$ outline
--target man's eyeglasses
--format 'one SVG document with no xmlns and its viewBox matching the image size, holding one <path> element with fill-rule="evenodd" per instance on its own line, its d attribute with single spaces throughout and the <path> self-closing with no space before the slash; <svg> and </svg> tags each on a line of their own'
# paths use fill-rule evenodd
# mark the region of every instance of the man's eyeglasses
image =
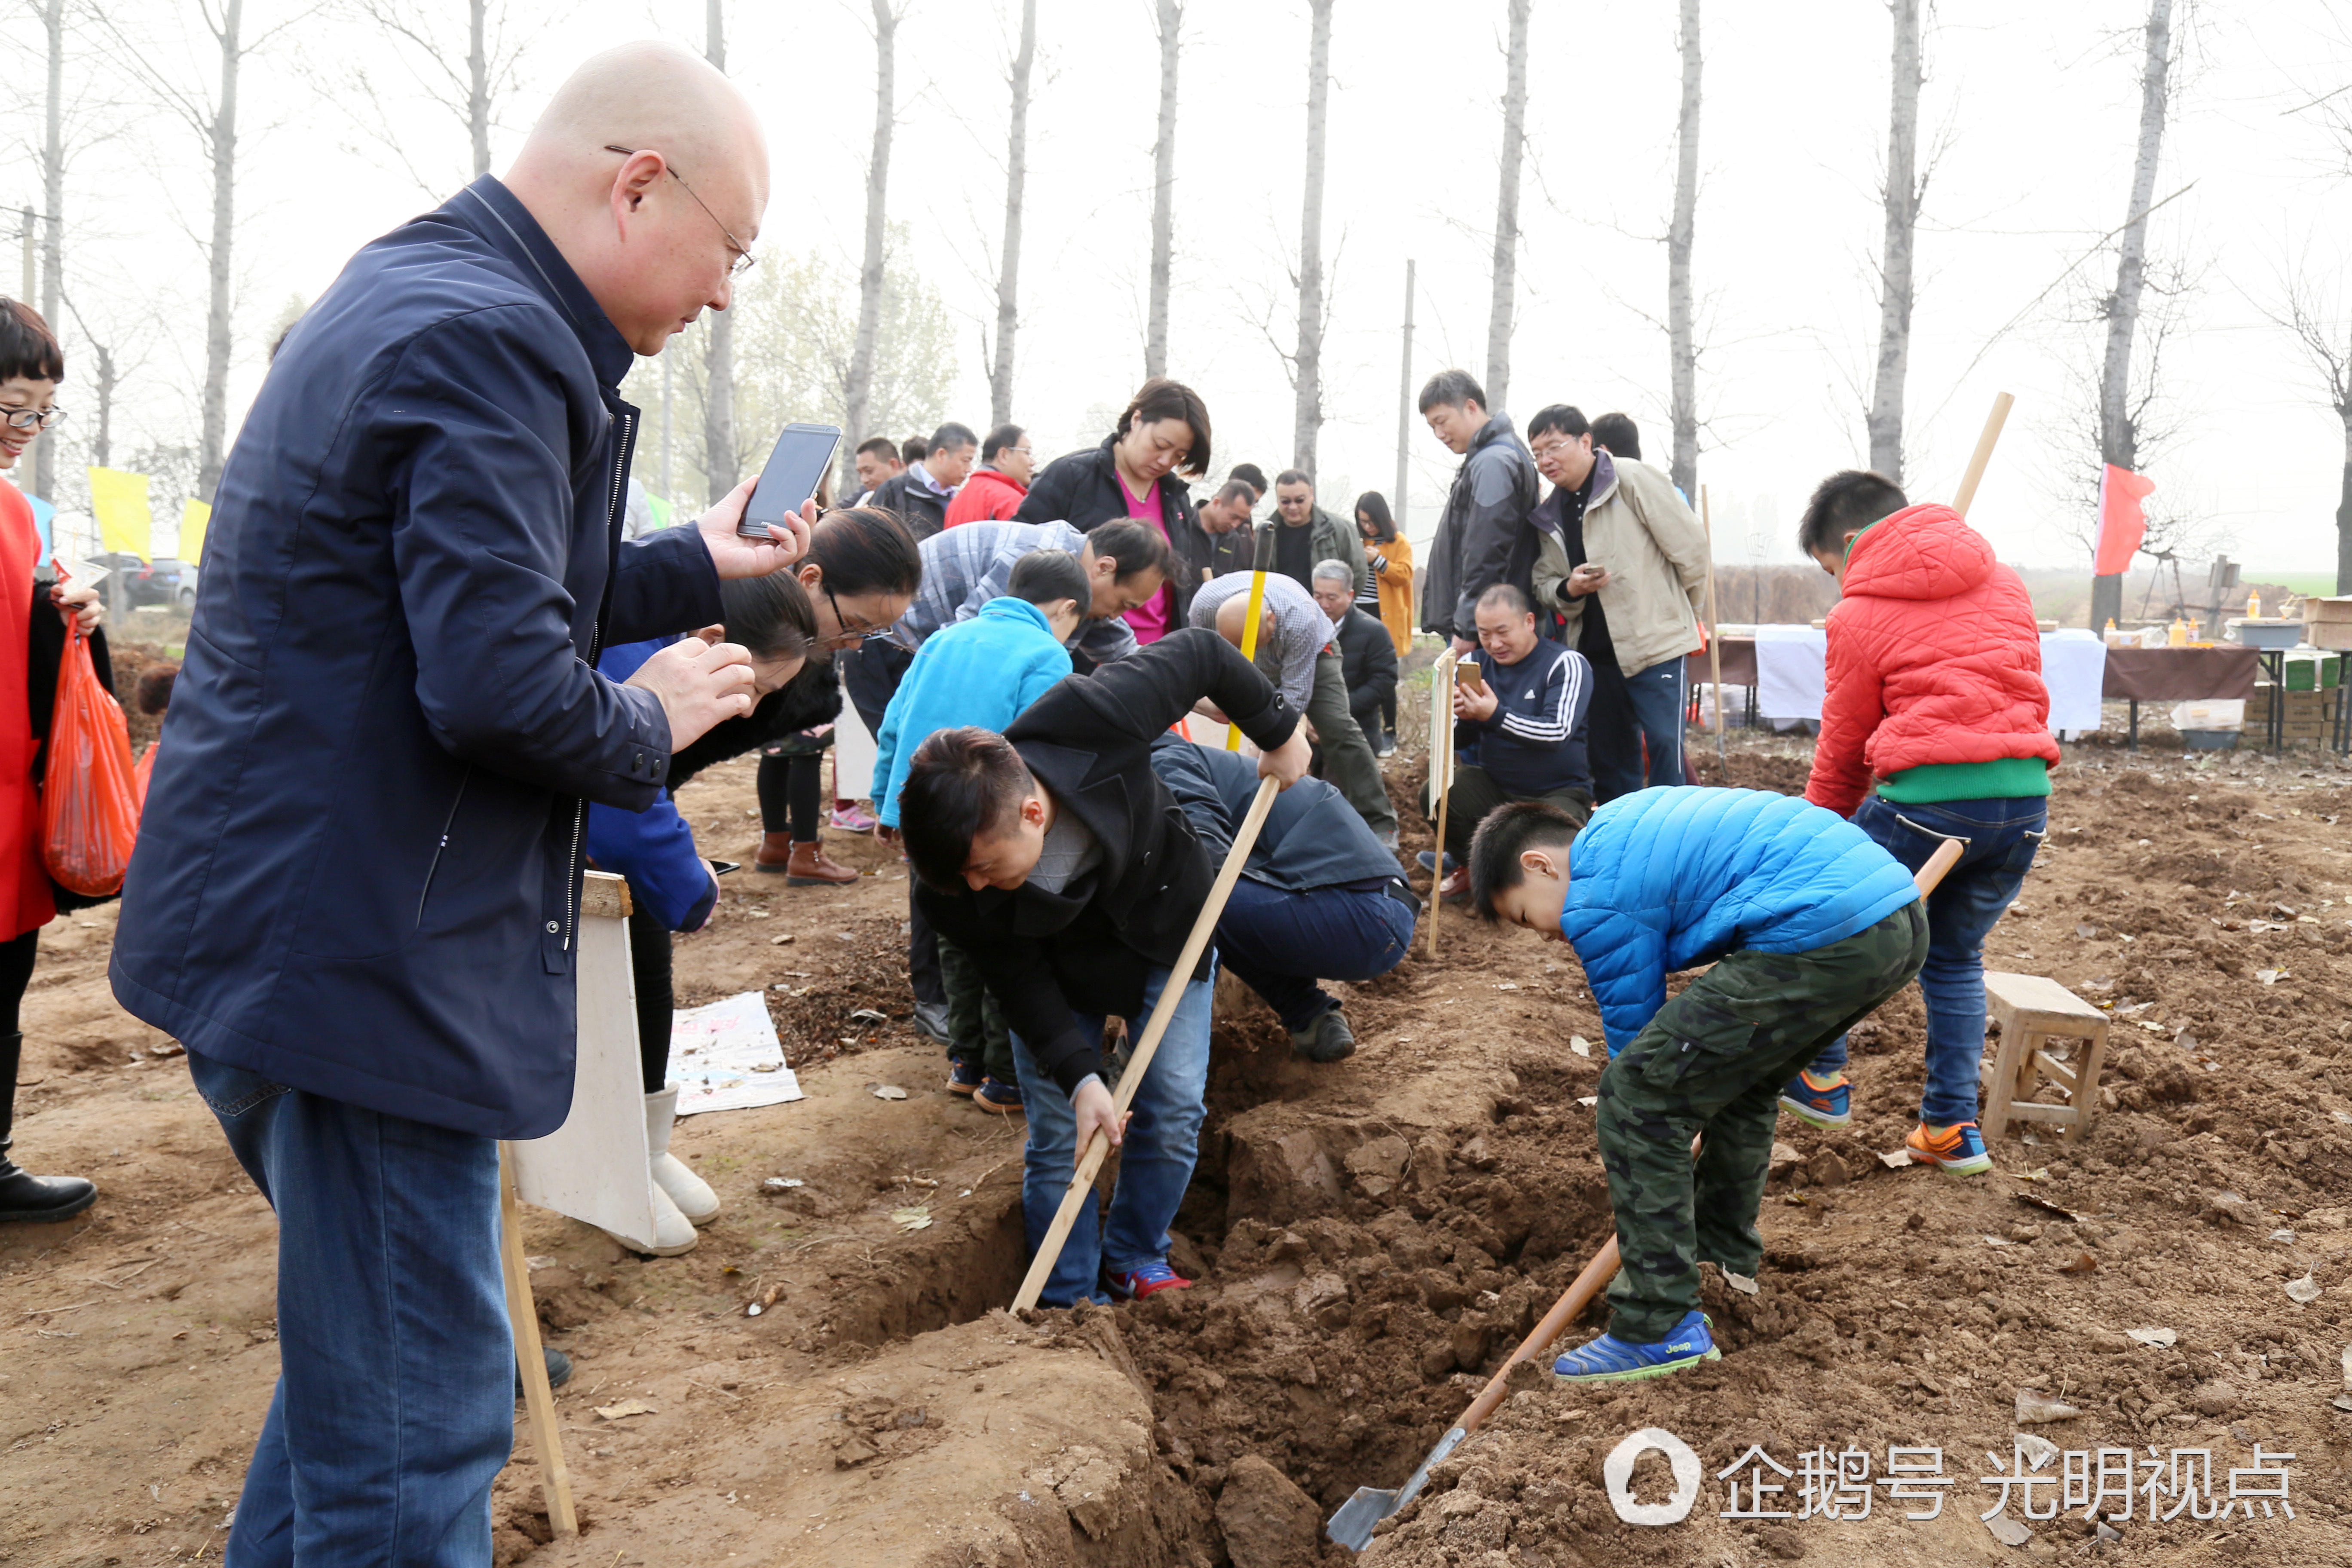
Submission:
<svg viewBox="0 0 2352 1568">
<path fill-rule="evenodd" d="M 665 167 L 719 228 L 735 256 L 730 266 L 730 276 L 740 278 L 756 265 L 756 258 L 731 233 L 685 179 L 665 158 Z M 625 156 L 632 156 L 641 150 L 606 143 L 604 151 Z"/>
<path fill-rule="evenodd" d="M 67 418 L 67 411 L 60 406 L 39 410 L 0 407 L 0 422 L 11 428 L 25 430 L 45 430 Z"/>
</svg>

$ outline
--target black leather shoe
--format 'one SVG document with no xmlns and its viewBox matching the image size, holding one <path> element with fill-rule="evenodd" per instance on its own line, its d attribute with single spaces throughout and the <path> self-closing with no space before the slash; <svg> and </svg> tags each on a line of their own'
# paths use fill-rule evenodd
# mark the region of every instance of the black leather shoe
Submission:
<svg viewBox="0 0 2352 1568">
<path fill-rule="evenodd" d="M 551 1346 L 542 1345 L 542 1351 L 551 1389 L 562 1387 L 572 1378 L 573 1367 L 569 1356 Z M 514 1396 L 517 1402 L 523 1401 L 525 1394 L 519 1368 L 515 1375 Z"/>
<path fill-rule="evenodd" d="M 87 1210 L 96 1200 L 98 1190 L 90 1181 L 75 1177 L 43 1177 L 26 1173 L 5 1159 L 5 1142 L 0 1142 L 0 1223 L 22 1222 L 52 1223 L 68 1219 Z"/>
</svg>

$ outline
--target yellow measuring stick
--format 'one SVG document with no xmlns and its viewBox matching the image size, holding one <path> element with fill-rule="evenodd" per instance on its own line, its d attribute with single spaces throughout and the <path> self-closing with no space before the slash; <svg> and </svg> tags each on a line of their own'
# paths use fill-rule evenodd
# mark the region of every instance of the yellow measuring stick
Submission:
<svg viewBox="0 0 2352 1568">
<path fill-rule="evenodd" d="M 1264 571 L 1254 571 L 1245 610 L 1245 621 L 1241 649 L 1244 658 L 1254 663 L 1256 643 L 1260 627 L 1265 576 Z M 1239 728 L 1228 718 L 1225 749 L 1231 752 L 1239 752 L 1243 737 Z"/>
</svg>

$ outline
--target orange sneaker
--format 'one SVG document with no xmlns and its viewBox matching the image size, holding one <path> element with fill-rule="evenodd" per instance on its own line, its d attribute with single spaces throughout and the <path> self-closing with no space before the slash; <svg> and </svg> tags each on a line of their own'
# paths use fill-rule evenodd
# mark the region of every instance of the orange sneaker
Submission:
<svg viewBox="0 0 2352 1568">
<path fill-rule="evenodd" d="M 1935 1127 L 1921 1123 L 1907 1136 L 1906 1146 L 1915 1163 L 1933 1165 L 1948 1173 L 1958 1174 L 1983 1173 L 1990 1169 L 1992 1163 L 1977 1124 L 1971 1121 L 1947 1127 Z"/>
</svg>

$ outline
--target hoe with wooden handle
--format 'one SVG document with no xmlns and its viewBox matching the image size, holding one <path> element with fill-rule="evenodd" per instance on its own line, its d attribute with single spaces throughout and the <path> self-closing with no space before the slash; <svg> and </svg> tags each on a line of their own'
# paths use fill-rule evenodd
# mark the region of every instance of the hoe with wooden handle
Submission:
<svg viewBox="0 0 2352 1568">
<path fill-rule="evenodd" d="M 1211 939 L 1231 891 L 1249 857 L 1279 787 L 1276 779 L 1263 779 L 1176 963 L 1171 968 L 1139 1043 L 1120 1079 L 1114 1100 L 1116 1117 L 1123 1120 L 1158 1048 L 1190 978 Z M 1109 1150 L 1108 1141 L 1097 1133 L 1079 1151 L 1074 1177 L 1013 1301 L 1014 1312 L 1034 1307 L 1083 1205 L 1094 1198 L 1093 1184 Z"/>
<path fill-rule="evenodd" d="M 1620 1244 L 1613 1234 L 1580 1271 L 1549 1312 L 1494 1374 L 1457 1422 L 1440 1439 L 1402 1487 L 1393 1489 L 1360 1488 L 1328 1520 L 1326 1531 L 1331 1541 L 1358 1552 L 1369 1544 L 1377 1523 L 1400 1510 L 1423 1489 L 1431 1470 L 1483 1425 L 1504 1400 L 1509 1373 L 1519 1362 L 1538 1359 L 1612 1280 L 1620 1268 Z M 1934 889 L 1963 852 L 1960 840 L 1947 839 L 1915 876 L 1922 899 Z"/>
</svg>

